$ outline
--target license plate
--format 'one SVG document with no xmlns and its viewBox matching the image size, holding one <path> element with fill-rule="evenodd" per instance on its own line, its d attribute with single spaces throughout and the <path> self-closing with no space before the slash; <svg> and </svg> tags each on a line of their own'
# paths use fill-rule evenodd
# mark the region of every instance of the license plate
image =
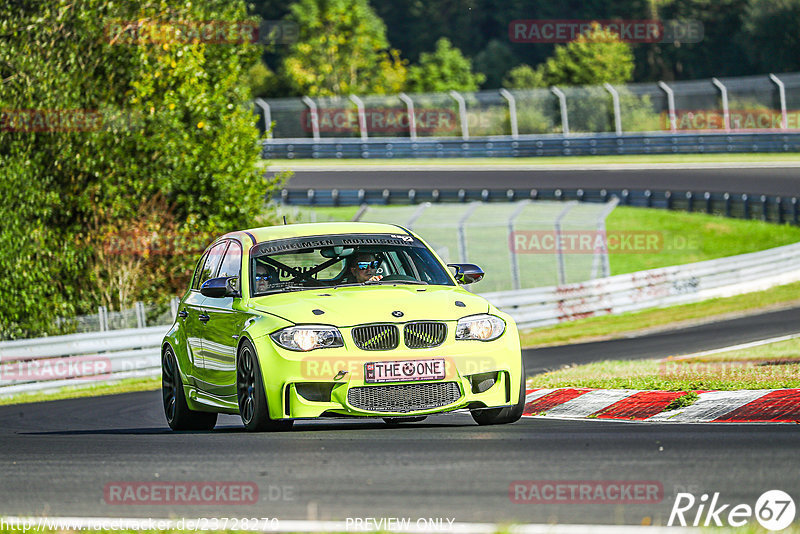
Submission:
<svg viewBox="0 0 800 534">
<path fill-rule="evenodd" d="M 370 362 L 365 364 L 365 382 L 370 383 L 385 382 L 408 381 L 436 380 L 445 378 L 445 359 L 427 359 L 425 360 L 412 360 L 377 362 Z"/>
</svg>

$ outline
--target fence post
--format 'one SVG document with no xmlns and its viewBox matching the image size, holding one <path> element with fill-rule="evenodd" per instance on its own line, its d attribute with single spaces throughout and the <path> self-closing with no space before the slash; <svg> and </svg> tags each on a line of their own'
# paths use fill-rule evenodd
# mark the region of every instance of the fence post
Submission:
<svg viewBox="0 0 800 534">
<path fill-rule="evenodd" d="M 307 96 L 303 96 L 302 101 L 309 109 L 311 117 L 312 134 L 315 141 L 320 140 L 319 121 L 318 112 L 316 103 L 312 99 Z"/>
<path fill-rule="evenodd" d="M 462 134 L 462 139 L 467 140 L 469 139 L 469 134 L 465 100 L 461 94 L 454 90 L 450 90 L 449 93 L 452 98 L 458 103 Z"/>
<path fill-rule="evenodd" d="M 108 328 L 107 321 L 107 317 L 104 312 L 105 312 L 105 306 L 98 306 L 98 312 L 99 332 L 105 332 Z"/>
<path fill-rule="evenodd" d="M 677 129 L 675 103 L 673 90 L 663 81 L 659 81 L 658 86 L 666 93 L 667 97 L 670 128 L 672 133 L 676 133 Z"/>
<path fill-rule="evenodd" d="M 566 282 L 565 263 L 563 253 L 561 239 L 561 221 L 563 218 L 577 203 L 576 201 L 570 201 L 555 219 L 554 224 L 558 271 L 558 279 L 559 277 L 558 285 L 564 285 Z"/>
<path fill-rule="evenodd" d="M 425 210 L 431 206 L 431 202 L 425 202 L 419 205 L 419 206 L 405 224 L 406 228 L 413 231 L 413 227 L 416 222 L 421 216 Z"/>
<path fill-rule="evenodd" d="M 398 96 L 400 100 L 406 104 L 407 109 L 407 113 L 409 121 L 409 135 L 411 139 L 416 139 L 417 137 L 415 116 L 413 100 L 405 93 L 401 92 Z"/>
<path fill-rule="evenodd" d="M 511 133 L 512 138 L 517 139 L 518 137 L 518 127 L 516 105 L 515 99 L 513 95 L 505 88 L 501 88 L 499 91 L 501 95 L 507 100 L 509 108 L 510 121 Z"/>
<path fill-rule="evenodd" d="M 267 135 L 267 139 L 270 140 L 273 138 L 273 130 L 271 122 L 271 109 L 268 103 L 264 100 L 260 98 L 256 98 L 255 102 L 261 109 Z"/>
<path fill-rule="evenodd" d="M 467 220 L 477 208 L 480 204 L 480 202 L 473 202 L 465 211 L 458 222 L 458 233 L 459 255 L 461 263 L 468 263 L 468 253 L 467 244 L 464 226 Z"/>
<path fill-rule="evenodd" d="M 770 72 L 769 77 L 776 85 L 778 87 L 782 119 L 781 120 L 781 129 L 785 131 L 788 127 L 788 116 L 787 111 L 786 100 L 785 87 L 783 82 L 774 74 Z"/>
<path fill-rule="evenodd" d="M 722 101 L 722 107 L 724 123 L 726 132 L 729 132 L 731 128 L 730 121 L 730 115 L 729 111 L 727 89 L 723 83 L 716 78 L 712 78 L 712 83 L 720 90 Z"/>
<path fill-rule="evenodd" d="M 562 127 L 562 132 L 565 136 L 569 134 L 568 109 L 567 111 L 566 95 L 557 87 L 554 86 L 550 88 L 551 92 L 557 96 L 559 100 L 560 106 L 561 117 Z"/>
<path fill-rule="evenodd" d="M 619 203 L 619 197 L 613 196 L 598 215 L 596 221 L 596 232 L 602 236 L 604 245 L 599 255 L 597 249 L 594 249 L 591 275 L 591 279 L 598 278 L 597 274 L 599 263 L 601 272 L 600 277 L 602 278 L 610 276 L 610 262 L 608 250 L 605 221 L 608 216 Z"/>
<path fill-rule="evenodd" d="M 619 95 L 615 88 L 609 83 L 604 83 L 604 88 L 611 94 L 612 98 L 613 109 L 615 122 L 615 130 L 617 135 L 621 137 L 622 133 L 621 113 Z"/>
<path fill-rule="evenodd" d="M 368 140 L 368 133 L 366 120 L 365 107 L 363 102 L 358 96 L 354 95 L 350 95 L 349 98 L 357 107 L 359 127 L 360 135 L 362 140 Z"/>
<path fill-rule="evenodd" d="M 137 301 L 134 305 L 135 312 L 137 321 L 137 328 L 144 328 L 146 325 L 146 320 L 145 316 L 144 305 L 141 301 Z"/>
<path fill-rule="evenodd" d="M 510 259 L 512 282 L 512 288 L 516 290 L 521 288 L 519 267 L 516 249 L 516 242 L 514 238 L 514 225 L 515 219 L 519 216 L 530 200 L 526 199 L 519 202 L 517 208 L 510 214 L 508 221 L 508 244 L 510 252 Z"/>
</svg>

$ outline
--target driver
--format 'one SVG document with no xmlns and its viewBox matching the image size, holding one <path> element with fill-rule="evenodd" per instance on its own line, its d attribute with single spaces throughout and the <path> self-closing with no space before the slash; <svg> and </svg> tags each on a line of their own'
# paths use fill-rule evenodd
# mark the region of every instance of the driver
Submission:
<svg viewBox="0 0 800 534">
<path fill-rule="evenodd" d="M 270 270 L 268 266 L 262 263 L 257 263 L 256 268 L 255 280 L 256 290 L 259 293 L 267 291 L 269 288 L 271 279 L 271 275 Z"/>
<path fill-rule="evenodd" d="M 380 263 L 372 253 L 358 253 L 352 261 L 351 264 L 349 277 L 352 282 L 363 283 L 369 281 L 378 281 L 384 277 L 375 273 Z"/>
</svg>

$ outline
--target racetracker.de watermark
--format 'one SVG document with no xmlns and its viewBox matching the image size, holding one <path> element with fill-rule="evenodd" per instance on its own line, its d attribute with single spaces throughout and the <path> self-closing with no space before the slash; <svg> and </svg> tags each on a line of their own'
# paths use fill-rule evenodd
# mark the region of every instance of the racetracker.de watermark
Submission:
<svg viewBox="0 0 800 534">
<path fill-rule="evenodd" d="M 510 483 L 509 488 L 509 498 L 513 503 L 524 504 L 640 504 L 658 503 L 662 501 L 664 496 L 663 486 L 661 482 L 649 480 L 517 480 Z"/>
<path fill-rule="evenodd" d="M 120 110 L 58 109 L 2 109 L 0 113 L 0 131 L 29 133 L 36 132 L 90 132 L 116 130 L 134 130 L 142 127 L 141 113 Z"/>
<path fill-rule="evenodd" d="M 700 21 L 690 20 L 657 20 L 653 19 L 637 20 L 590 20 L 568 19 L 528 19 L 528 20 L 512 20 L 509 25 L 509 39 L 515 43 L 567 43 L 592 30 L 596 25 L 617 35 L 621 41 L 628 43 L 700 43 L 704 36 L 704 27 Z"/>
<path fill-rule="evenodd" d="M 401 133 L 408 132 L 410 127 L 408 110 L 397 108 L 367 108 L 364 112 L 364 121 L 368 132 L 375 133 Z M 360 128 L 359 114 L 357 110 L 348 108 L 324 108 L 317 111 L 317 123 L 320 133 L 348 133 L 358 132 Z M 415 128 L 418 133 L 447 132 L 460 128 L 459 118 L 455 111 L 444 108 L 430 108 L 415 111 L 413 115 Z M 304 132 L 310 132 L 314 131 L 313 114 L 305 109 L 301 114 L 301 122 Z"/>
<path fill-rule="evenodd" d="M 690 252 L 699 250 L 700 244 L 698 235 L 669 234 L 659 231 L 638 231 L 634 230 L 618 231 L 590 230 L 516 230 L 509 234 L 509 249 L 517 254 L 587 254 L 602 253 L 625 254 L 649 254 L 665 252 Z"/>
<path fill-rule="evenodd" d="M 300 373 L 302 379 L 328 381 L 335 377 L 344 378 L 363 378 L 366 373 L 365 366 L 377 361 L 374 356 L 366 356 L 359 358 L 338 358 L 322 355 L 309 355 L 300 361 Z M 479 356 L 460 356 L 456 358 L 444 357 L 444 376 L 469 375 L 498 370 L 503 368 L 502 363 L 489 354 Z M 419 359 L 418 363 L 426 362 L 426 359 Z"/>
<path fill-rule="evenodd" d="M 116 45 L 172 44 L 290 44 L 297 41 L 299 34 L 298 25 L 291 21 L 279 21 L 263 20 L 258 22 L 252 21 L 209 20 L 203 21 L 185 20 L 173 21 L 144 20 L 110 20 L 105 25 L 105 39 L 108 44 Z"/>
<path fill-rule="evenodd" d="M 257 483 L 246 481 L 166 481 L 162 482 L 142 481 L 120 481 L 107 483 L 104 487 L 103 496 L 105 503 L 111 505 L 221 505 L 250 505 L 258 503 L 260 497 L 272 501 L 294 501 L 295 490 L 293 486 L 269 485 L 262 496 Z"/>
<path fill-rule="evenodd" d="M 0 382 L 4 383 L 22 381 L 44 381 L 70 379 L 93 380 L 109 379 L 113 370 L 111 361 L 107 356 L 92 355 L 90 356 L 73 356 L 65 357 L 10 361 L 8 357 L 0 358 Z"/>
<path fill-rule="evenodd" d="M 727 115 L 721 110 L 695 109 L 679 109 L 674 112 L 674 123 L 677 130 L 695 131 L 714 130 L 764 130 L 800 129 L 800 110 L 787 110 L 785 115 L 781 110 L 769 109 L 730 109 Z M 660 125 L 663 130 L 672 130 L 673 116 L 668 112 L 661 112 L 660 117 Z"/>
</svg>

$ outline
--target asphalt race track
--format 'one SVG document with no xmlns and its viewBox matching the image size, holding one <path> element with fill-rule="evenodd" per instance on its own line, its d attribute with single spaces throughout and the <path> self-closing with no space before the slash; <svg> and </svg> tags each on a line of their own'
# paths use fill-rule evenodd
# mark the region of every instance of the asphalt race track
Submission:
<svg viewBox="0 0 800 534">
<path fill-rule="evenodd" d="M 509 188 L 520 189 L 543 188 L 547 189 L 558 188 L 616 189 L 620 188 L 682 191 L 686 190 L 792 196 L 800 196 L 800 168 L 790 167 L 767 166 L 752 168 L 693 168 L 689 167 L 622 169 L 617 168 L 597 169 L 566 168 L 561 170 L 547 169 L 528 170 L 500 169 L 467 170 L 456 168 L 452 170 L 385 170 L 380 168 L 323 170 L 296 170 L 287 184 L 288 189 L 390 189 L 456 189 Z"/>
<path fill-rule="evenodd" d="M 507 521 L 617 524 L 666 523 L 677 492 L 720 492 L 720 502 L 752 505 L 765 490 L 781 489 L 795 496 L 800 492 L 800 466 L 796 454 L 800 425 L 694 425 L 625 423 L 590 420 L 567 421 L 527 418 L 513 425 L 478 428 L 467 414 L 431 417 L 426 422 L 393 428 L 378 422 L 349 421 L 301 422 L 290 433 L 250 434 L 243 431 L 237 416 L 223 416 L 214 432 L 172 433 L 162 416 L 160 392 L 143 392 L 104 397 L 0 407 L 0 477 L 0 514 L 19 515 L 146 517 L 276 517 L 280 519 L 345 519 L 358 517 L 449 518 L 458 521 Z M 615 354 L 622 358 L 651 357 L 753 340 L 796 331 L 799 308 L 625 340 L 525 351 L 526 362 L 544 367 L 602 359 Z M 259 498 L 257 504 L 148 505 L 110 504 L 103 493 L 108 484 L 137 482 L 169 483 L 181 481 L 231 481 L 257 484 Z M 597 481 L 649 481 L 664 489 L 655 502 L 646 504 L 590 503 L 543 504 L 511 501 L 508 488 L 518 480 Z"/>
<path fill-rule="evenodd" d="M 788 309 L 673 330 L 668 330 L 636 337 L 631 337 L 600 342 L 584 343 L 524 350 L 523 354 L 526 370 L 529 375 L 555 369 L 570 364 L 580 364 L 606 360 L 625 360 L 647 358 L 659 358 L 709 350 L 800 332 L 800 308 Z"/>
</svg>

